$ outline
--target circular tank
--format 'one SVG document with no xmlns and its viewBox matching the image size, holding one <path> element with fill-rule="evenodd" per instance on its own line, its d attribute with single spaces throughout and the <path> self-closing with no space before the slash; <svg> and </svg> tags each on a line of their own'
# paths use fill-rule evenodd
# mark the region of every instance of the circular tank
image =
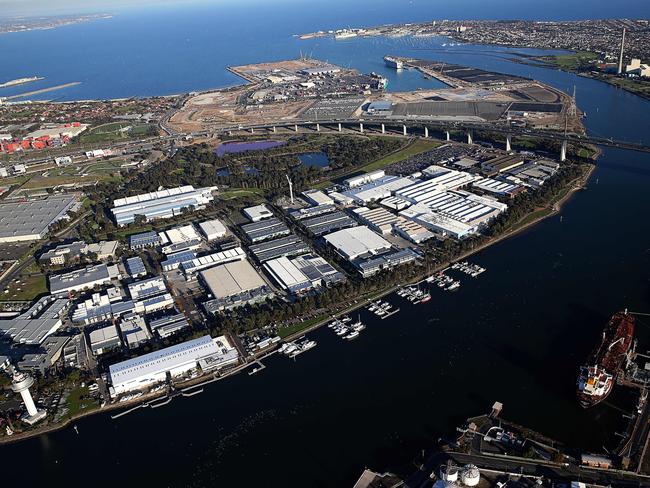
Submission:
<svg viewBox="0 0 650 488">
<path fill-rule="evenodd" d="M 440 468 L 440 479 L 444 481 L 455 483 L 458 479 L 458 467 L 451 465 L 442 465 Z"/>
<path fill-rule="evenodd" d="M 478 468 L 471 464 L 467 464 L 469 465 L 465 465 L 461 472 L 461 480 L 463 484 L 469 487 L 474 487 L 478 485 L 480 478 L 480 473 Z"/>
</svg>

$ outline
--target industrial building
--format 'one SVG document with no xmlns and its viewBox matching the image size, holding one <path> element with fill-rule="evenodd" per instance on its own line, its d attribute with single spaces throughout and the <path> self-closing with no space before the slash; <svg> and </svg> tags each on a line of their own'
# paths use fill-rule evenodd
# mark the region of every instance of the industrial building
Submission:
<svg viewBox="0 0 650 488">
<path fill-rule="evenodd" d="M 121 347 L 122 343 L 116 326 L 112 324 L 108 324 L 93 330 L 88 335 L 91 349 L 94 355 L 100 355 L 116 348 Z"/>
<path fill-rule="evenodd" d="M 87 251 L 88 253 L 95 254 L 98 260 L 103 261 L 107 260 L 114 259 L 119 245 L 118 241 L 99 241 L 101 242 L 88 244 Z"/>
<path fill-rule="evenodd" d="M 56 295 L 60 295 L 90 289 L 96 286 L 110 284 L 112 279 L 120 279 L 121 277 L 117 265 L 109 265 L 101 264 L 99 265 L 89 266 L 85 268 L 78 270 L 56 275 L 49 276 L 49 286 L 51 294 Z"/>
<path fill-rule="evenodd" d="M 88 246 L 84 241 L 76 241 L 71 243 L 59 245 L 52 249 L 42 254 L 39 258 L 39 263 L 50 265 L 63 265 L 78 259 L 81 255 L 86 254 Z"/>
<path fill-rule="evenodd" d="M 484 173 L 489 176 L 507 171 L 522 165 L 524 164 L 524 157 L 517 155 L 499 155 L 481 163 L 481 168 Z"/>
<path fill-rule="evenodd" d="M 389 197 L 395 192 L 402 188 L 407 187 L 418 181 L 420 181 L 402 177 L 388 175 L 378 178 L 373 181 L 346 191 L 343 194 L 359 204 L 363 205 Z"/>
<path fill-rule="evenodd" d="M 261 242 L 272 238 L 290 234 L 290 230 L 288 228 L 283 222 L 276 218 L 272 217 L 263 220 L 242 225 L 241 228 L 249 240 L 253 243 Z"/>
<path fill-rule="evenodd" d="M 161 239 L 159 235 L 154 231 L 147 232 L 136 234 L 129 236 L 128 239 L 129 246 L 131 250 L 139 250 L 151 247 L 155 247 L 161 244 Z"/>
<path fill-rule="evenodd" d="M 387 270 L 400 265 L 415 261 L 420 256 L 411 249 L 400 249 L 398 250 L 393 250 L 380 255 L 357 260 L 353 263 L 362 277 L 366 278 L 375 274 L 383 270 Z"/>
<path fill-rule="evenodd" d="M 370 172 L 355 176 L 344 180 L 343 183 L 346 187 L 350 188 L 355 188 L 365 184 L 371 183 L 384 177 L 386 173 L 382 170 L 378 170 Z"/>
<path fill-rule="evenodd" d="M 136 278 L 143 277 L 147 275 L 147 270 L 143 261 L 139 256 L 129 258 L 125 260 L 125 269 L 129 277 Z"/>
<path fill-rule="evenodd" d="M 269 210 L 267 206 L 263 204 L 255 206 L 244 208 L 243 211 L 244 215 L 252 222 L 258 222 L 265 219 L 273 217 L 273 213 Z"/>
<path fill-rule="evenodd" d="M 331 232 L 342 229 L 356 226 L 357 222 L 347 214 L 344 212 L 338 210 L 333 212 L 318 216 L 301 220 L 300 222 L 303 227 L 314 235 L 318 237 Z"/>
<path fill-rule="evenodd" d="M 152 278 L 132 283 L 128 285 L 129 294 L 133 300 L 141 300 L 165 293 L 168 291 L 164 278 L 160 276 L 157 276 Z"/>
<path fill-rule="evenodd" d="M 162 339 L 170 336 L 181 330 L 182 330 L 190 326 L 185 316 L 181 313 L 175 313 L 173 314 L 164 316 L 154 320 L 149 323 L 149 326 L 152 332 L 158 334 Z"/>
<path fill-rule="evenodd" d="M 80 134 L 87 129 L 88 125 L 76 123 L 70 124 L 59 125 L 54 127 L 48 127 L 36 130 L 27 134 L 25 138 L 35 139 L 44 138 L 57 139 L 64 138 L 73 138 Z"/>
<path fill-rule="evenodd" d="M 451 236 L 457 239 L 461 239 L 477 232 L 477 227 L 452 218 L 438 212 L 433 212 L 430 208 L 423 204 L 416 204 L 404 210 L 400 211 L 400 215 L 417 223 L 430 230 L 441 237 Z"/>
<path fill-rule="evenodd" d="M 292 293 L 301 293 L 322 286 L 342 281 L 344 276 L 322 258 L 313 254 L 309 254 L 290 259 L 286 257 L 282 257 L 268 261 L 264 265 L 264 269 L 282 289 Z"/>
<path fill-rule="evenodd" d="M 372 209 L 365 207 L 360 207 L 353 210 L 353 211 L 362 223 L 366 225 L 376 232 L 382 235 L 390 235 L 393 229 L 393 224 L 399 219 L 396 215 L 380 207 Z"/>
<path fill-rule="evenodd" d="M 70 341 L 70 336 L 59 336 L 53 335 L 48 337 L 39 345 L 38 352 L 25 354 L 18 363 L 19 370 L 29 371 L 38 371 L 41 375 L 45 375 L 46 371 L 54 365 L 61 357 L 65 346 Z"/>
<path fill-rule="evenodd" d="M 395 196 L 413 203 L 426 203 L 433 197 L 442 192 L 459 188 L 469 184 L 478 178 L 469 174 L 434 165 L 424 170 L 423 174 L 429 175 L 428 179 L 400 189 L 395 192 Z"/>
<path fill-rule="evenodd" d="M 212 192 L 216 190 L 216 187 L 200 188 L 196 189 L 190 185 L 122 198 L 114 201 L 112 210 L 116 223 L 121 226 L 134 222 L 136 214 L 144 216 L 147 220 L 172 217 L 181 213 L 185 208 L 202 209 L 213 200 Z"/>
<path fill-rule="evenodd" d="M 400 216 L 393 226 L 395 233 L 415 244 L 419 244 L 434 237 L 434 234 L 422 226 L 412 220 L 408 220 Z"/>
<path fill-rule="evenodd" d="M 48 197 L 43 199 L 0 204 L 0 243 L 40 240 L 44 238 L 52 224 L 67 218 L 67 214 L 74 206 L 77 200 L 73 197 Z"/>
<path fill-rule="evenodd" d="M 234 248 L 195 258 L 188 261 L 181 262 L 180 267 L 187 277 L 201 270 L 225 263 L 243 260 L 246 258 L 244 250 L 240 247 L 236 247 Z"/>
<path fill-rule="evenodd" d="M 223 367 L 238 363 L 238 352 L 223 335 L 214 339 L 207 335 L 200 338 L 188 341 L 109 366 L 110 393 L 113 397 L 130 391 L 139 390 L 166 381 L 168 373 L 171 377 L 177 377 L 197 368 L 199 361 L 209 359 L 211 364 L 215 367 Z"/>
<path fill-rule="evenodd" d="M 490 178 L 481 178 L 472 182 L 472 187 L 483 192 L 492 194 L 501 197 L 511 198 L 525 190 L 521 185 L 502 180 Z"/>
<path fill-rule="evenodd" d="M 176 253 L 168 255 L 166 260 L 165 260 L 160 263 L 163 270 L 167 271 L 178 269 L 182 262 L 188 262 L 193 260 L 197 257 L 197 253 L 194 251 L 181 251 Z"/>
<path fill-rule="evenodd" d="M 298 237 L 294 235 L 290 235 L 250 246 L 249 250 L 259 263 L 263 263 L 270 260 L 285 256 L 293 256 L 309 252 L 307 244 Z"/>
<path fill-rule="evenodd" d="M 333 205 L 333 199 L 320 190 L 309 190 L 302 193 L 305 198 L 312 204 L 317 206 L 322 205 Z"/>
<path fill-rule="evenodd" d="M 409 207 L 412 203 L 400 197 L 394 196 L 382 199 L 379 203 L 383 206 L 387 208 L 395 211 L 399 211 Z"/>
<path fill-rule="evenodd" d="M 335 205 L 331 204 L 323 204 L 317 206 L 302 208 L 290 211 L 289 214 L 293 219 L 298 220 L 302 220 L 335 211 L 336 209 Z"/>
<path fill-rule="evenodd" d="M 214 219 L 199 223 L 199 226 L 207 241 L 210 241 L 223 238 L 227 235 L 227 230 L 223 223 L 217 219 Z"/>
<path fill-rule="evenodd" d="M 26 311 L 15 317 L 0 320 L 0 335 L 4 338 L 8 338 L 17 343 L 31 345 L 36 345 L 40 344 L 49 336 L 55 332 L 62 326 L 64 313 L 69 303 L 69 299 L 48 296 L 40 299 Z"/>
<path fill-rule="evenodd" d="M 341 230 L 324 236 L 325 241 L 333 247 L 343 257 L 349 261 L 353 261 L 357 259 L 374 255 L 391 249 L 391 244 L 383 238 L 365 226 L 359 226 Z"/>
<path fill-rule="evenodd" d="M 131 314 L 124 316 L 119 325 L 122 336 L 129 349 L 137 348 L 150 341 L 152 337 L 147 328 L 144 318 L 140 315 L 131 313 Z"/>
<path fill-rule="evenodd" d="M 231 308 L 250 303 L 262 301 L 271 295 L 272 291 L 262 277 L 247 260 L 241 260 L 209 268 L 200 273 L 200 277 L 209 290 L 213 298 L 204 304 L 205 308 L 212 314 L 220 310 Z"/>
<path fill-rule="evenodd" d="M 132 301 L 123 302 L 121 294 L 117 288 L 110 288 L 105 294 L 95 293 L 89 298 L 78 304 L 71 317 L 74 324 L 82 323 L 87 325 L 113 319 L 114 318 L 130 312 L 136 308 Z"/>
<path fill-rule="evenodd" d="M 541 161 L 526 163 L 523 165 L 508 171 L 509 176 L 506 177 L 507 180 L 534 188 L 539 188 L 544 185 L 545 182 L 557 172 L 559 168 L 559 163 L 552 161 L 541 160 Z"/>
<path fill-rule="evenodd" d="M 177 252 L 196 249 L 200 247 L 202 242 L 201 237 L 192 224 L 187 224 L 187 225 L 176 227 L 159 233 L 160 239 L 161 239 L 162 251 L 165 254 L 172 254 Z"/>
</svg>

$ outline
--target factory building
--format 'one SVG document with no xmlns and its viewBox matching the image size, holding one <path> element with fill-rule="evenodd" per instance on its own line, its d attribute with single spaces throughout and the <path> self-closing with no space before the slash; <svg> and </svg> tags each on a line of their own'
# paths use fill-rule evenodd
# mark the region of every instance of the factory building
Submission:
<svg viewBox="0 0 650 488">
<path fill-rule="evenodd" d="M 180 264 L 180 267 L 187 277 L 203 269 L 226 263 L 244 260 L 246 257 L 244 250 L 240 247 L 236 247 L 234 248 L 195 258 L 189 261 L 185 261 Z"/>
<path fill-rule="evenodd" d="M 407 187 L 413 184 L 415 180 L 407 178 L 389 175 L 378 178 L 370 182 L 346 191 L 343 194 L 359 204 L 363 205 L 389 197 L 402 188 Z"/>
<path fill-rule="evenodd" d="M 321 257 L 314 255 L 305 255 L 290 259 L 286 257 L 282 257 L 268 261 L 264 265 L 264 269 L 281 288 L 289 292 L 298 294 L 321 286 L 342 281 L 344 279 L 343 275 Z"/>
<path fill-rule="evenodd" d="M 56 275 L 49 276 L 49 286 L 51 294 L 56 295 L 61 295 L 84 290 L 91 289 L 96 286 L 110 284 L 112 279 L 120 279 L 121 277 L 117 265 L 107 265 L 102 264 L 91 266 L 78 270 Z"/>
<path fill-rule="evenodd" d="M 111 397 L 149 387 L 157 383 L 165 382 L 168 374 L 172 377 L 177 377 L 197 368 L 199 361 L 208 360 L 213 368 L 220 368 L 237 363 L 239 358 L 237 351 L 224 336 L 213 339 L 208 335 L 188 341 L 109 366 L 110 390 Z"/>
<path fill-rule="evenodd" d="M 136 278 L 143 277 L 147 275 L 147 270 L 143 261 L 139 256 L 129 258 L 125 260 L 125 269 L 127 273 L 130 278 Z"/>
<path fill-rule="evenodd" d="M 182 210 L 187 208 L 202 209 L 213 200 L 212 192 L 216 190 L 216 187 L 200 188 L 196 189 L 190 185 L 122 198 L 114 201 L 112 210 L 116 223 L 121 226 L 134 222 L 136 215 L 142 215 L 148 220 L 171 217 L 181 214 Z"/>
<path fill-rule="evenodd" d="M 524 164 L 524 157 L 517 155 L 506 155 L 497 156 L 481 163 L 481 169 L 483 173 L 489 176 L 505 172 Z"/>
<path fill-rule="evenodd" d="M 286 256 L 293 256 L 309 252 L 307 244 L 298 237 L 294 235 L 280 238 L 253 245 L 248 248 L 251 253 L 260 264 L 270 260 Z"/>
<path fill-rule="evenodd" d="M 333 205 L 333 199 L 320 190 L 309 190 L 302 193 L 307 200 L 307 201 L 316 206 L 323 205 Z"/>
<path fill-rule="evenodd" d="M 241 228 L 249 240 L 253 243 L 261 242 L 272 238 L 290 234 L 290 230 L 288 228 L 283 222 L 276 218 L 272 217 L 263 220 L 242 225 Z"/>
<path fill-rule="evenodd" d="M 349 178 L 344 180 L 343 184 L 348 188 L 355 188 L 365 184 L 371 183 L 384 177 L 386 173 L 382 170 L 377 170 L 372 172 L 363 174 Z"/>
<path fill-rule="evenodd" d="M 82 255 L 86 254 L 88 246 L 84 241 L 76 241 L 71 243 L 59 245 L 52 249 L 42 254 L 39 258 L 39 263 L 50 265 L 63 265 L 75 261 Z"/>
<path fill-rule="evenodd" d="M 353 261 L 359 258 L 371 256 L 391 249 L 391 244 L 383 238 L 365 226 L 359 226 L 341 230 L 324 236 L 325 241 L 329 244 L 343 257 L 349 261 Z"/>
<path fill-rule="evenodd" d="M 413 204 L 421 203 L 426 204 L 430 201 L 434 200 L 451 188 L 447 186 L 457 188 L 470 183 L 475 179 L 473 176 L 454 171 L 459 177 L 451 179 L 447 179 L 442 184 L 438 178 L 426 180 L 401 189 L 396 192 L 396 196 Z"/>
<path fill-rule="evenodd" d="M 171 271 L 175 269 L 178 269 L 183 262 L 188 262 L 193 260 L 197 257 L 197 253 L 193 251 L 181 251 L 176 253 L 168 255 L 166 260 L 165 260 L 160 263 L 163 270 L 166 271 Z"/>
<path fill-rule="evenodd" d="M 223 223 L 217 219 L 214 219 L 199 223 L 199 226 L 207 241 L 217 240 L 223 238 L 227 235 L 227 230 Z"/>
<path fill-rule="evenodd" d="M 165 293 L 168 290 L 163 277 L 157 276 L 152 278 L 135 282 L 128 285 L 129 294 L 133 300 L 141 300 Z"/>
<path fill-rule="evenodd" d="M 243 211 L 244 215 L 252 222 L 258 222 L 265 219 L 273 217 L 273 213 L 269 210 L 267 206 L 263 204 L 255 206 L 244 208 Z"/>
<path fill-rule="evenodd" d="M 461 171 L 457 171 L 449 168 L 437 165 L 431 165 L 422 171 L 423 176 L 427 178 L 426 182 L 435 185 L 441 190 L 453 190 L 464 186 L 472 182 L 476 177 L 469 173 Z"/>
<path fill-rule="evenodd" d="M 185 316 L 181 313 L 175 313 L 173 314 L 164 316 L 150 322 L 149 326 L 152 332 L 158 334 L 161 338 L 165 338 L 171 336 L 177 332 L 190 326 Z"/>
<path fill-rule="evenodd" d="M 408 220 L 400 216 L 393 226 L 395 233 L 415 244 L 419 244 L 434 237 L 434 234 L 422 226 L 412 220 Z"/>
<path fill-rule="evenodd" d="M 129 236 L 128 239 L 129 246 L 131 250 L 139 250 L 151 247 L 155 247 L 161 244 L 161 239 L 159 235 L 154 231 L 147 232 L 136 234 Z"/>
<path fill-rule="evenodd" d="M 129 349 L 137 348 L 150 341 L 152 337 L 147 328 L 144 318 L 137 314 L 130 314 L 125 316 L 124 316 L 119 326 L 123 338 Z"/>
<path fill-rule="evenodd" d="M 212 267 L 201 272 L 200 276 L 203 282 L 209 290 L 213 298 L 209 301 L 204 303 L 204 307 L 211 313 L 215 313 L 221 310 L 237 307 L 249 303 L 254 303 L 262 301 L 272 294 L 271 289 L 251 264 L 246 260 L 241 260 Z"/>
<path fill-rule="evenodd" d="M 87 325 L 113 319 L 134 310 L 135 306 L 132 301 L 123 302 L 121 294 L 117 288 L 109 288 L 105 294 L 97 293 L 92 294 L 91 298 L 85 300 L 77 305 L 71 317 L 73 323 L 77 324 L 82 323 Z"/>
<path fill-rule="evenodd" d="M 201 236 L 198 233 L 192 224 L 182 226 L 176 227 L 159 233 L 160 239 L 161 239 L 162 251 L 165 254 L 171 254 L 182 251 L 198 249 L 202 242 Z"/>
<path fill-rule="evenodd" d="M 353 227 L 357 225 L 356 221 L 342 211 L 336 211 L 318 216 L 301 220 L 300 222 L 303 227 L 314 235 L 319 237 L 325 234 L 338 230 L 350 227 Z"/>
<path fill-rule="evenodd" d="M 379 203 L 383 206 L 387 208 L 395 211 L 399 211 L 410 206 L 411 202 L 396 196 L 392 196 L 394 197 L 389 197 L 381 200 Z"/>
<path fill-rule="evenodd" d="M 44 238 L 52 224 L 67 218 L 67 214 L 75 205 L 76 201 L 75 197 L 49 197 L 39 200 L 23 201 L 16 203 L 0 203 L 0 243 L 27 241 L 39 240 Z"/>
<path fill-rule="evenodd" d="M 99 241 L 101 242 L 88 244 L 87 252 L 96 255 L 98 260 L 102 261 L 111 260 L 115 258 L 117 250 L 119 245 L 118 241 Z"/>
<path fill-rule="evenodd" d="M 375 274 L 383 270 L 390 269 L 397 266 L 411 262 L 413 262 L 420 256 L 411 249 L 399 249 L 376 256 L 358 260 L 353 263 L 362 277 L 366 278 Z"/>
<path fill-rule="evenodd" d="M 520 185 L 502 180 L 490 178 L 481 178 L 472 182 L 472 187 L 483 192 L 492 194 L 501 197 L 511 198 L 526 190 Z"/>
<path fill-rule="evenodd" d="M 441 213 L 433 212 L 430 208 L 423 204 L 418 204 L 412 206 L 407 209 L 400 211 L 400 215 L 417 223 L 430 230 L 441 237 L 451 236 L 457 239 L 461 239 L 477 232 L 478 228 L 447 216 Z"/>
<path fill-rule="evenodd" d="M 353 210 L 353 211 L 362 222 L 376 232 L 382 235 L 390 235 L 393 229 L 393 224 L 397 222 L 398 218 L 396 215 L 380 207 L 372 209 L 365 207 L 360 207 Z"/>
<path fill-rule="evenodd" d="M 535 188 L 539 188 L 544 185 L 545 182 L 557 172 L 559 168 L 559 163 L 552 161 L 547 161 L 543 160 L 532 163 L 527 163 L 508 172 L 510 176 L 506 178 L 507 180 L 522 184 L 529 187 Z"/>
<path fill-rule="evenodd" d="M 40 344 L 38 352 L 25 354 L 18 363 L 19 370 L 28 371 L 38 371 L 41 375 L 45 375 L 46 371 L 52 367 L 61 357 L 65 346 L 71 338 L 68 336 L 53 336 L 48 337 Z"/>
<path fill-rule="evenodd" d="M 290 211 L 289 214 L 292 218 L 298 221 L 317 216 L 332 212 L 336 210 L 335 205 L 331 204 L 323 204 L 317 206 L 302 208 Z"/>
<path fill-rule="evenodd" d="M 92 352 L 96 355 L 100 355 L 116 348 L 121 347 L 122 343 L 116 326 L 112 324 L 109 324 L 93 330 L 88 334 L 89 341 Z"/>
<path fill-rule="evenodd" d="M 15 317 L 0 320 L 0 337 L 11 339 L 13 342 L 22 344 L 35 345 L 41 344 L 46 338 L 55 332 L 62 326 L 64 313 L 69 303 L 68 299 L 47 296 L 40 299 L 26 311 Z"/>
</svg>

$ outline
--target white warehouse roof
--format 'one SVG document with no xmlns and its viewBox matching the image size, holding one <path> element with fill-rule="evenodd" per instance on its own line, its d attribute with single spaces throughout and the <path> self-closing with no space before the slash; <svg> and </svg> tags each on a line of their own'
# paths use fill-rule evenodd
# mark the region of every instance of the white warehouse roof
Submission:
<svg viewBox="0 0 650 488">
<path fill-rule="evenodd" d="M 214 219 L 203 222 L 199 224 L 201 230 L 206 237 L 207 240 L 212 240 L 220 238 L 226 236 L 227 230 L 223 223 L 217 219 Z"/>
<path fill-rule="evenodd" d="M 369 254 L 375 254 L 380 251 L 390 249 L 392 245 L 383 238 L 365 226 L 358 226 L 341 230 L 324 236 L 325 240 L 334 247 L 345 257 L 349 260 L 353 260 L 361 256 Z"/>
</svg>

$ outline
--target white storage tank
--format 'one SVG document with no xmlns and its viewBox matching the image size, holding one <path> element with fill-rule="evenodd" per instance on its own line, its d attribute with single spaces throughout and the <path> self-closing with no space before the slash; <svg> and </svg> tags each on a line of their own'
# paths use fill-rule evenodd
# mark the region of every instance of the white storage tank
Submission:
<svg viewBox="0 0 650 488">
<path fill-rule="evenodd" d="M 440 479 L 444 481 L 454 483 L 458 481 L 458 468 L 450 463 L 440 466 Z"/>
</svg>

